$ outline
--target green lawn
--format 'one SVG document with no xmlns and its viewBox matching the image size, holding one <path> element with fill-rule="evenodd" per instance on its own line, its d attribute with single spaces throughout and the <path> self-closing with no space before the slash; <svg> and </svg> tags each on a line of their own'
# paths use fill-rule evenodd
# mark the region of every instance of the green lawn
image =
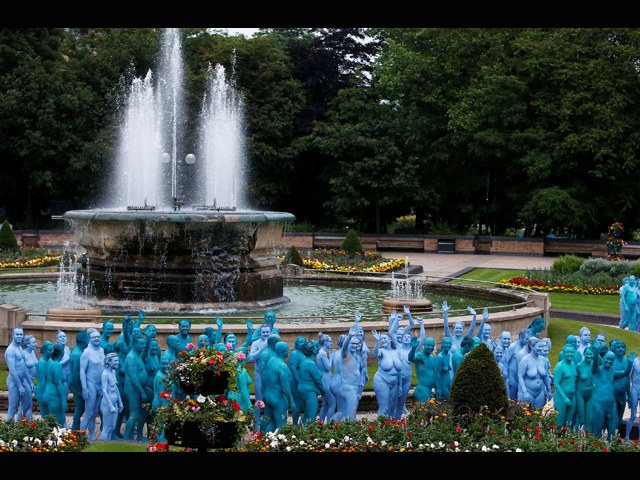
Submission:
<svg viewBox="0 0 640 480">
<path fill-rule="evenodd" d="M 583 311 L 587 312 L 613 314 L 619 313 L 619 297 L 616 295 L 585 295 L 569 293 L 550 292 L 550 300 L 553 308 L 565 310 Z M 509 279 L 517 276 L 524 275 L 525 271 L 520 270 L 494 269 L 485 268 L 481 269 L 476 269 L 460 277 L 464 279 L 482 280 L 486 281 L 499 282 L 503 279 Z M 472 282 L 462 282 L 465 283 L 474 283 Z"/>
<path fill-rule="evenodd" d="M 472 271 L 458 278 L 467 279 L 489 281 L 498 283 L 503 279 L 510 279 L 515 277 L 524 275 L 526 272 L 522 270 L 498 269 L 482 268 L 477 268 Z M 475 282 L 463 282 L 461 283 L 468 283 L 472 284 Z"/>
<path fill-rule="evenodd" d="M 619 314 L 620 310 L 620 297 L 617 295 L 588 295 L 567 293 L 551 292 L 550 294 L 551 308 L 566 310 L 570 310 L 596 313 L 613 314 Z"/>
<path fill-rule="evenodd" d="M 148 444 L 132 444 L 112 442 L 103 442 L 97 441 L 89 444 L 82 452 L 89 452 L 93 453 L 98 452 L 115 452 L 119 453 L 126 452 L 146 452 Z M 182 449 L 177 449 L 177 451 L 182 451 Z"/>
</svg>

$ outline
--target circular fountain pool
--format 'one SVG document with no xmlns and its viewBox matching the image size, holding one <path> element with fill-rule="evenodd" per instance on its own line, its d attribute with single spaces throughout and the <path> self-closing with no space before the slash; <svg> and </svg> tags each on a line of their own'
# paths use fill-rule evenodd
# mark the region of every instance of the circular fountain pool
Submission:
<svg viewBox="0 0 640 480">
<path fill-rule="evenodd" d="M 177 314 L 192 317 L 204 317 L 201 321 L 194 319 L 192 323 L 212 323 L 204 318 L 218 315 L 225 319 L 225 323 L 244 323 L 247 317 L 261 317 L 269 310 L 273 310 L 277 315 L 280 323 L 319 323 L 320 318 L 333 316 L 352 315 L 357 311 L 364 315 L 382 313 L 382 301 L 390 296 L 390 287 L 386 285 L 377 287 L 361 287 L 318 284 L 285 284 L 283 294 L 291 299 L 290 303 L 271 308 L 248 310 L 228 309 L 224 310 L 206 309 L 196 309 L 191 312 Z M 58 285 L 50 282 L 46 283 L 0 284 L 0 304 L 11 304 L 25 309 L 32 313 L 46 313 L 47 309 L 59 305 Z M 486 307 L 493 307 L 506 303 L 501 301 L 464 296 L 457 293 L 448 294 L 431 292 L 427 292 L 423 295 L 433 303 L 433 315 L 440 315 L 442 302 L 447 301 L 454 309 L 463 310 L 470 305 L 478 311 Z M 103 310 L 103 315 L 113 315 L 117 318 L 133 312 Z M 173 316 L 166 315 L 167 320 L 157 319 L 152 323 L 171 323 Z M 345 319 L 324 318 L 324 322 L 339 322 Z M 242 320 L 226 320 L 227 317 L 246 317 Z M 312 318 L 286 319 L 282 317 L 306 317 L 313 316 Z M 468 314 L 466 310 L 459 315 Z M 35 319 L 45 319 L 38 317 L 31 317 Z"/>
</svg>

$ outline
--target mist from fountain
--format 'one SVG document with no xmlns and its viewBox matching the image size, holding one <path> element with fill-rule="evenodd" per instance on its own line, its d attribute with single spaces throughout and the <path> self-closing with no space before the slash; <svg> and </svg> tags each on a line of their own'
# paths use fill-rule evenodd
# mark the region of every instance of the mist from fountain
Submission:
<svg viewBox="0 0 640 480">
<path fill-rule="evenodd" d="M 200 139 L 202 165 L 202 175 L 199 175 L 197 190 L 204 193 L 204 203 L 208 205 L 244 207 L 246 202 L 242 194 L 244 190 L 244 178 L 245 138 L 242 97 L 226 77 L 225 68 L 218 64 L 213 68 L 210 64 L 207 74 L 207 91 L 204 99 L 201 120 L 202 125 Z"/>
</svg>

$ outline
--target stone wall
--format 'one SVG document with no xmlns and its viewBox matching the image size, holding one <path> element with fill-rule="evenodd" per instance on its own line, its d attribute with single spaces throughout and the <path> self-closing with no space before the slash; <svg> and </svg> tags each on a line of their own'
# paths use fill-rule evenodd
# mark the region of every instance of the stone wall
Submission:
<svg viewBox="0 0 640 480">
<path fill-rule="evenodd" d="M 547 294 L 486 287 L 474 285 L 432 282 L 428 282 L 426 289 L 433 291 L 443 291 L 494 299 L 509 305 L 530 301 L 534 304 L 508 311 L 491 313 L 489 322 L 493 328 L 492 337 L 499 337 L 501 331 L 510 331 L 516 338 L 519 331 L 529 326 L 535 317 L 542 316 L 548 325 L 550 305 Z M 63 330 L 68 336 L 67 346 L 73 349 L 77 333 L 92 328 L 102 329 L 102 322 L 57 321 L 30 320 L 26 310 L 10 305 L 0 305 L 0 362 L 4 363 L 4 351 L 11 341 L 11 329 L 18 325 L 22 326 L 24 333 L 34 335 L 39 346 L 45 341 L 55 343 L 56 331 Z M 349 319 L 344 322 L 310 323 L 276 323 L 283 341 L 293 345 L 297 336 L 302 336 L 309 340 L 317 340 L 317 334 L 321 331 L 332 336 L 335 344 L 339 335 L 347 333 L 353 321 Z M 335 277 L 323 279 L 316 275 L 302 275 L 295 277 L 289 277 L 289 281 L 305 283 L 323 281 L 334 283 L 358 285 L 380 283 L 389 283 L 388 279 L 379 279 L 368 277 Z M 371 335 L 372 330 L 384 331 L 388 329 L 388 318 L 382 315 L 372 320 L 365 318 L 362 323 L 365 332 L 367 345 L 372 351 L 375 341 Z M 444 334 L 443 318 L 426 318 L 424 322 L 426 335 L 434 338 L 439 346 Z M 179 333 L 178 324 L 156 324 L 158 340 L 163 350 L 167 348 L 166 337 Z M 239 345 L 244 342 L 246 335 L 246 324 L 226 324 L 223 332 L 233 332 L 237 336 Z M 207 326 L 215 326 L 215 322 L 212 318 L 209 324 L 193 324 L 190 333 L 193 342 L 197 343 L 197 337 L 202 334 Z M 117 317 L 114 322 L 114 337 L 110 340 L 115 341 L 122 330 L 122 317 Z M 471 315 L 455 317 L 455 321 L 462 321 L 467 329 L 473 319 Z M 541 335 L 546 337 L 546 329 Z M 477 318 L 478 325 L 482 318 Z M 414 331 L 418 331 L 417 324 Z"/>
<path fill-rule="evenodd" d="M 413 251 L 424 253 L 438 253 L 438 240 L 455 241 L 455 253 L 464 254 L 531 255 L 535 256 L 569 254 L 574 254 L 583 256 L 602 257 L 607 255 L 605 240 L 579 240 L 539 238 L 500 237 L 479 235 L 471 236 L 462 236 L 382 234 L 362 233 L 360 238 L 365 250 L 373 251 L 382 250 Z M 339 248 L 346 235 L 338 233 L 284 233 L 281 238 L 280 247 L 288 249 L 292 245 L 302 249 L 324 248 Z M 75 241 L 74 232 L 62 230 L 14 230 L 19 244 L 32 245 L 43 247 L 61 248 L 67 240 L 73 245 Z M 634 258 L 640 257 L 640 242 L 635 241 L 624 246 L 622 253 L 625 257 Z"/>
</svg>

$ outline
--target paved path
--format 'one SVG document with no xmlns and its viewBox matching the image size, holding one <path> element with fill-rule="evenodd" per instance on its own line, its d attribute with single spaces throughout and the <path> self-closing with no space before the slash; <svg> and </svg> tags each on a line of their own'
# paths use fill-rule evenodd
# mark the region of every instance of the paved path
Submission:
<svg viewBox="0 0 640 480">
<path fill-rule="evenodd" d="M 410 264 L 422 266 L 425 274 L 445 276 L 453 276 L 464 269 L 472 268 L 522 269 L 520 270 L 550 268 L 556 258 L 550 257 L 502 255 L 445 254 L 385 251 L 383 255 L 396 258 L 404 258 L 408 257 Z"/>
</svg>

